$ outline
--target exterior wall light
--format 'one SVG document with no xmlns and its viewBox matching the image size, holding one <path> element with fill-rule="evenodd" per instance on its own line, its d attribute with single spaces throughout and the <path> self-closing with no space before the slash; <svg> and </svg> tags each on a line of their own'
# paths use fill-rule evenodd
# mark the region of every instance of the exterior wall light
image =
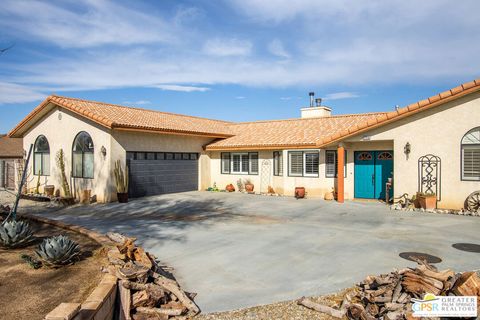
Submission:
<svg viewBox="0 0 480 320">
<path fill-rule="evenodd" d="M 101 148 L 101 153 L 105 158 L 106 156 L 106 152 L 107 152 L 105 147 L 103 145 Z"/>
<path fill-rule="evenodd" d="M 408 157 L 411 152 L 411 144 L 408 142 L 407 142 L 404 147 L 404 152 L 408 160 Z"/>
</svg>

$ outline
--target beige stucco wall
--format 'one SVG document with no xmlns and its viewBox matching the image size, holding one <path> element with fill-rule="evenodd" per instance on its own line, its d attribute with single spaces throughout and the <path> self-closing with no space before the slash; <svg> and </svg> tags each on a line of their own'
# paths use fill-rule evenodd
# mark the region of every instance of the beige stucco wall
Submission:
<svg viewBox="0 0 480 320">
<path fill-rule="evenodd" d="M 56 164 L 56 153 L 62 148 L 65 155 L 65 162 L 67 179 L 74 194 L 79 196 L 81 190 L 90 189 L 92 195 L 97 195 L 97 201 L 102 202 L 110 200 L 108 190 L 111 190 L 110 168 L 110 159 L 111 155 L 110 148 L 111 143 L 109 130 L 85 119 L 80 119 L 77 115 L 66 110 L 55 108 L 26 132 L 23 138 L 24 149 L 28 152 L 30 144 L 34 144 L 39 135 L 44 135 L 48 140 L 50 148 L 50 176 L 40 176 L 41 190 L 42 192 L 45 185 L 54 185 L 56 189 L 60 189 L 62 195 L 64 194 L 61 185 L 61 174 L 59 169 Z M 77 134 L 83 130 L 90 134 L 94 144 L 94 179 L 73 178 L 71 175 L 72 148 L 73 142 Z M 33 151 L 28 169 L 29 177 L 27 181 L 27 188 L 32 191 L 36 186 L 37 180 L 37 176 L 32 174 L 33 168 Z M 107 153 L 105 158 L 100 151 L 102 146 L 106 147 Z"/>
<path fill-rule="evenodd" d="M 476 190 L 480 190 L 480 181 L 461 181 L 461 139 L 468 131 L 480 125 L 480 93 L 475 93 L 443 105 L 417 114 L 385 126 L 357 136 L 346 141 L 346 148 L 361 148 L 368 143 L 375 141 L 386 144 L 391 143 L 394 151 L 394 192 L 397 197 L 405 193 L 412 195 L 416 193 L 418 188 L 418 158 L 429 153 L 440 157 L 442 162 L 441 175 L 441 200 L 437 207 L 458 209 L 464 207 L 464 201 L 469 194 Z M 411 152 L 408 159 L 404 153 L 404 146 L 408 141 L 411 145 Z M 353 180 L 348 182 L 347 189 L 352 190 Z M 370 139 L 370 142 L 361 141 L 365 139 Z"/>
<path fill-rule="evenodd" d="M 125 165 L 127 151 L 156 152 L 194 152 L 200 154 L 199 165 L 199 189 L 205 189 L 210 183 L 209 159 L 203 150 L 203 146 L 211 142 L 214 138 L 182 135 L 161 134 L 133 131 L 110 130 L 102 127 L 86 119 L 68 111 L 55 108 L 25 134 L 24 139 L 24 149 L 28 150 L 30 144 L 34 142 L 39 135 L 45 135 L 49 141 L 50 149 L 50 176 L 40 176 L 41 188 L 43 192 L 43 186 L 52 184 L 61 189 L 61 182 L 60 173 L 55 163 L 55 154 L 62 147 L 65 153 L 66 175 L 72 189 L 78 197 L 82 189 L 92 189 L 92 195 L 96 195 L 98 202 L 116 201 L 116 190 L 113 171 L 115 161 L 120 160 L 123 166 Z M 71 178 L 71 172 L 72 146 L 75 136 L 82 131 L 87 131 L 91 136 L 95 147 L 94 164 L 94 179 Z M 27 187 L 32 190 L 36 187 L 37 177 L 31 174 L 33 166 L 33 159 L 29 167 L 30 176 L 27 182 Z M 103 145 L 107 151 L 105 157 L 99 152 Z M 63 115 L 59 121 L 59 114 Z"/>
<path fill-rule="evenodd" d="M 221 152 L 208 152 L 210 158 L 211 174 L 211 184 L 216 183 L 218 188 L 224 189 L 226 185 L 232 183 L 237 190 L 237 179 L 250 179 L 255 186 L 255 191 L 260 192 L 267 192 L 269 184 L 277 193 L 290 196 L 294 196 L 295 187 L 306 187 L 307 196 L 312 197 L 323 197 L 326 191 L 330 191 L 334 185 L 335 178 L 325 178 L 325 150 L 311 149 L 310 148 L 302 151 L 320 151 L 319 177 L 288 177 L 288 150 L 283 150 L 283 176 L 273 176 L 273 151 L 253 150 L 247 152 L 258 152 L 259 158 L 259 175 L 235 174 L 221 174 Z M 290 150 L 294 152 L 299 150 Z"/>
</svg>

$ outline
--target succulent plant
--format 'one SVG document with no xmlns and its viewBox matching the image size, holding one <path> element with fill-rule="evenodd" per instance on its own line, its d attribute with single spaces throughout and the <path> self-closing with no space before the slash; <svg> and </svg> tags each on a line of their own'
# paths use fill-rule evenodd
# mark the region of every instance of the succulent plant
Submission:
<svg viewBox="0 0 480 320">
<path fill-rule="evenodd" d="M 24 246 L 28 244 L 33 238 L 33 234 L 28 222 L 22 221 L 11 220 L 6 222 L 2 225 L 0 225 L 0 245 L 8 248 L 12 248 Z"/>
<path fill-rule="evenodd" d="M 35 252 L 45 266 L 52 267 L 59 267 L 64 265 L 72 264 L 76 258 L 77 259 L 80 254 L 80 249 L 78 244 L 74 241 L 68 238 L 67 236 L 60 235 L 44 239 Z"/>
</svg>

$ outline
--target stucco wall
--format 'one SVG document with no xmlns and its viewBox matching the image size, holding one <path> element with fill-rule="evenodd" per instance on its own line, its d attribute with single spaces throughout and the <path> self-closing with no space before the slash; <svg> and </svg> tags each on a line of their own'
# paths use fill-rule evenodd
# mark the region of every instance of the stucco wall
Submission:
<svg viewBox="0 0 480 320">
<path fill-rule="evenodd" d="M 99 202 L 109 201 L 110 180 L 110 160 L 111 154 L 110 149 L 110 135 L 108 130 L 86 119 L 81 119 L 76 115 L 66 110 L 61 110 L 55 107 L 39 122 L 27 131 L 23 138 L 24 149 L 28 152 L 30 144 L 34 144 L 39 135 L 44 135 L 48 140 L 50 148 L 50 176 L 41 176 L 40 180 L 41 186 L 40 190 L 43 191 L 44 185 L 55 185 L 55 189 L 60 189 L 62 196 L 64 193 L 61 187 L 61 174 L 59 169 L 56 164 L 56 153 L 61 149 L 63 149 L 65 156 L 66 175 L 71 188 L 78 197 L 81 190 L 90 189 L 92 195 L 96 195 Z M 77 134 L 83 130 L 90 134 L 94 144 L 94 179 L 73 178 L 71 175 L 72 153 L 72 148 L 73 142 Z M 26 187 L 30 190 L 36 187 L 37 177 L 32 174 L 33 170 L 33 151 L 28 170 L 29 176 Z M 107 151 L 105 158 L 100 151 L 103 145 Z"/>
<path fill-rule="evenodd" d="M 255 191 L 262 192 L 267 192 L 268 185 L 272 186 L 277 193 L 290 196 L 294 196 L 295 187 L 306 187 L 307 196 L 312 197 L 323 197 L 326 191 L 330 191 L 334 185 L 335 178 L 325 178 L 325 150 L 320 150 L 319 163 L 319 177 L 288 177 L 288 150 L 283 150 L 283 176 L 273 176 L 273 151 L 251 150 L 247 152 L 258 152 L 259 158 L 259 175 L 233 174 L 221 174 L 221 152 L 209 152 L 211 171 L 211 184 L 216 183 L 218 188 L 224 189 L 226 185 L 232 183 L 237 190 L 237 179 L 249 179 L 255 184 Z M 318 151 L 318 149 L 309 149 L 303 151 Z"/>
<path fill-rule="evenodd" d="M 429 153 L 440 157 L 442 162 L 441 175 L 441 201 L 437 204 L 441 208 L 449 208 L 456 209 L 464 207 L 464 201 L 469 194 L 476 190 L 480 190 L 480 181 L 461 181 L 461 140 L 468 131 L 480 125 L 480 93 L 474 93 L 441 106 L 422 112 L 380 128 L 347 140 L 347 149 L 350 142 L 357 142 L 351 145 L 358 147 L 367 142 L 359 142 L 366 137 L 372 141 L 393 141 L 394 159 L 394 191 L 396 197 L 405 193 L 412 195 L 416 193 L 418 188 L 418 158 Z M 404 146 L 408 141 L 411 145 L 411 151 L 408 160 L 404 152 Z M 348 183 L 349 189 L 352 183 Z"/>
</svg>

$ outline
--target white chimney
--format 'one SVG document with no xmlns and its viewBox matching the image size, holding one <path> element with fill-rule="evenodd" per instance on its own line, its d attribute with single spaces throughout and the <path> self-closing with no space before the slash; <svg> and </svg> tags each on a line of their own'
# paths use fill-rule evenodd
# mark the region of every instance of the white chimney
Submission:
<svg viewBox="0 0 480 320">
<path fill-rule="evenodd" d="M 301 108 L 301 118 L 313 118 L 326 117 L 331 116 L 331 108 L 324 106 L 321 105 L 322 99 L 320 98 L 314 99 L 314 94 L 315 93 L 311 92 L 309 93 L 310 99 L 310 106 L 308 107 Z M 313 101 L 315 101 L 315 106 L 313 105 Z"/>
</svg>

